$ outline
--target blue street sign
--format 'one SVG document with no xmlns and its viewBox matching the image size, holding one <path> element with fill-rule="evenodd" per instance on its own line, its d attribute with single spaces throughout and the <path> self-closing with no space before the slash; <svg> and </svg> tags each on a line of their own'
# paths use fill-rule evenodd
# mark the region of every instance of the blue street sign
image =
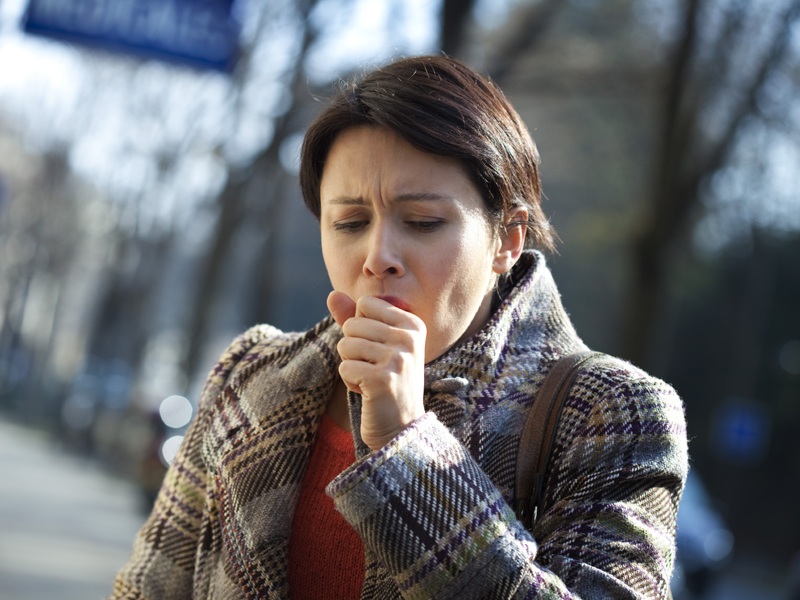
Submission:
<svg viewBox="0 0 800 600">
<path fill-rule="evenodd" d="M 239 24 L 234 16 L 233 5 L 235 0 L 30 0 L 22 24 L 26 32 L 88 46 L 176 62 L 196 67 L 224 71 L 232 70 L 238 51 Z"/>
</svg>

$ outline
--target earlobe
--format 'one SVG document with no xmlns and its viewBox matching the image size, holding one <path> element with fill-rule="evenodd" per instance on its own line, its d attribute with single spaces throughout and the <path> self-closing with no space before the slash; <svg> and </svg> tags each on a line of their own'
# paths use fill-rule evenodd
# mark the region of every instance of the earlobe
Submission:
<svg viewBox="0 0 800 600">
<path fill-rule="evenodd" d="M 517 207 L 512 210 L 502 233 L 499 246 L 498 251 L 493 262 L 493 270 L 496 274 L 501 275 L 509 272 L 516 262 L 524 249 L 527 228 L 528 212 L 526 208 L 522 207 Z"/>
</svg>

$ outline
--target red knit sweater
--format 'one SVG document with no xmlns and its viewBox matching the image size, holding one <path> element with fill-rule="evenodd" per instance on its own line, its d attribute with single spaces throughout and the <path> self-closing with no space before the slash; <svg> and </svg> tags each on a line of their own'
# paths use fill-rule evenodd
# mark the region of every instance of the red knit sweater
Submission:
<svg viewBox="0 0 800 600">
<path fill-rule="evenodd" d="M 334 508 L 332 499 L 325 494 L 325 486 L 335 477 L 355 461 L 355 455 L 352 434 L 339 427 L 325 414 L 319 428 L 302 485 L 292 524 L 289 551 L 289 586 L 291 600 L 328 598 L 335 599 L 359 598 L 364 578 L 364 554 L 363 543 L 355 531 Z"/>
</svg>

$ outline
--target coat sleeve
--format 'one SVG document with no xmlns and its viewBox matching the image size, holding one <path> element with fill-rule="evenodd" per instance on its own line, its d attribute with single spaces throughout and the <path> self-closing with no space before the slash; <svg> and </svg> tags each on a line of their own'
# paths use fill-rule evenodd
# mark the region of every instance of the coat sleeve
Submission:
<svg viewBox="0 0 800 600">
<path fill-rule="evenodd" d="M 373 553 L 389 572 L 404 598 L 666 598 L 673 564 L 676 513 L 687 470 L 687 446 L 682 402 L 670 387 L 656 379 L 645 376 L 614 381 L 609 375 L 592 373 L 577 379 L 561 421 L 549 478 L 545 488 L 545 509 L 531 534 L 525 530 L 502 495 L 461 443 L 429 412 L 383 448 L 363 458 L 333 481 L 328 489 L 339 511 L 358 530 L 369 552 Z"/>
<path fill-rule="evenodd" d="M 166 474 L 151 513 L 134 541 L 133 552 L 116 577 L 110 600 L 126 600 L 180 598 L 194 597 L 192 591 L 207 584 L 208 562 L 219 543 L 219 536 L 215 532 L 217 527 L 215 489 L 204 455 L 204 445 L 208 430 L 208 424 L 220 391 L 229 378 L 234 367 L 241 363 L 263 332 L 260 326 L 249 330 L 237 338 L 223 354 L 208 376 L 198 406 L 198 413 L 190 426 L 177 454 Z"/>
</svg>

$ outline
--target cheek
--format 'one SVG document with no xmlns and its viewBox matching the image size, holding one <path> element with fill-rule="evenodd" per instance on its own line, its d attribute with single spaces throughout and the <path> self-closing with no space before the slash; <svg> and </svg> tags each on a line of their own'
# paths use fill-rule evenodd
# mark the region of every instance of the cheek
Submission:
<svg viewBox="0 0 800 600">
<path fill-rule="evenodd" d="M 349 256 L 347 252 L 343 252 L 336 244 L 331 244 L 323 234 L 321 241 L 322 254 L 327 273 L 333 287 L 341 291 L 346 291 L 343 289 L 346 285 L 348 280 L 347 274 L 351 267 L 352 260 Z"/>
<path fill-rule="evenodd" d="M 321 252 L 324 264 L 327 272 L 330 278 L 333 279 L 333 267 L 335 266 L 336 262 L 332 255 L 332 251 L 329 245 L 326 241 L 326 237 L 323 235 L 321 235 Z"/>
<path fill-rule="evenodd" d="M 439 297 L 442 301 L 438 308 L 439 318 L 460 320 L 471 319 L 490 289 L 492 280 L 492 258 L 487 246 L 488 240 L 483 240 L 480 234 L 484 231 L 479 229 L 472 238 L 467 237 L 463 242 L 451 248 L 447 260 L 435 261 L 436 268 L 429 281 L 439 287 Z"/>
<path fill-rule="evenodd" d="M 454 276 L 460 280 L 465 291 L 474 290 L 474 286 L 486 281 L 491 277 L 494 254 L 494 245 L 483 224 L 478 224 L 467 230 L 466 234 L 450 255 L 449 261 Z M 480 286 L 479 290 L 474 291 L 480 295 L 486 291 L 484 286 Z"/>
</svg>

